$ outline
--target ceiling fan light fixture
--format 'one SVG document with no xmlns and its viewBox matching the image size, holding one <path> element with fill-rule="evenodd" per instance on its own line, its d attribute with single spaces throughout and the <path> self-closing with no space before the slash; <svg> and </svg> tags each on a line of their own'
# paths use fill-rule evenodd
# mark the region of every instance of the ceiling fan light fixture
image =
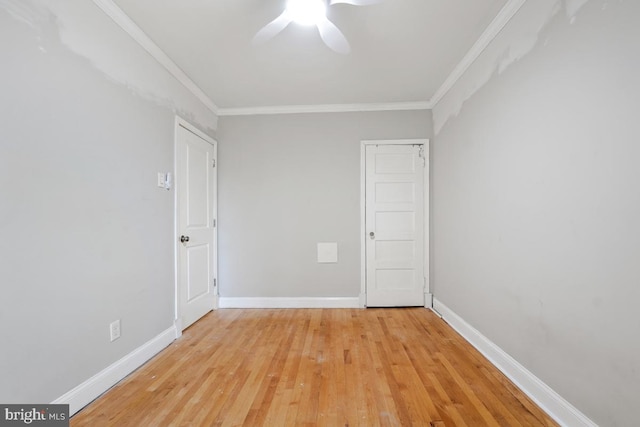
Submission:
<svg viewBox="0 0 640 427">
<path fill-rule="evenodd" d="M 293 22 L 307 26 L 316 25 L 326 17 L 326 3 L 322 0 L 288 0 L 286 10 Z"/>
</svg>

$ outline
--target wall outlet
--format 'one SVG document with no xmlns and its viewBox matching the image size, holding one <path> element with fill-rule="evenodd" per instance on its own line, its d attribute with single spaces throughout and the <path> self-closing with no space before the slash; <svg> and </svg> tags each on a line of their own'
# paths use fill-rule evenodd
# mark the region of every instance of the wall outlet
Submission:
<svg viewBox="0 0 640 427">
<path fill-rule="evenodd" d="M 121 333 L 121 329 L 120 320 L 118 319 L 110 324 L 110 338 L 111 342 L 115 341 L 116 339 L 120 338 Z"/>
</svg>

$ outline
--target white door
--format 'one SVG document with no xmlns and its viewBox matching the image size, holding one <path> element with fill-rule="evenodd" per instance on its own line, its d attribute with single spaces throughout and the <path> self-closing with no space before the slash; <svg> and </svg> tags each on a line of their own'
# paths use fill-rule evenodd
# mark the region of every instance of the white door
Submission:
<svg viewBox="0 0 640 427">
<path fill-rule="evenodd" d="M 176 154 L 177 225 L 177 244 L 178 314 L 183 329 L 189 326 L 214 308 L 216 304 L 216 260 L 217 256 L 216 239 L 216 142 L 205 136 L 199 136 L 180 123 L 177 127 Z"/>
<path fill-rule="evenodd" d="M 425 297 L 424 252 L 424 188 L 425 166 L 424 145 L 367 145 L 365 156 L 365 221 L 366 243 L 365 247 L 366 265 L 366 306 L 371 307 L 423 306 Z"/>
</svg>

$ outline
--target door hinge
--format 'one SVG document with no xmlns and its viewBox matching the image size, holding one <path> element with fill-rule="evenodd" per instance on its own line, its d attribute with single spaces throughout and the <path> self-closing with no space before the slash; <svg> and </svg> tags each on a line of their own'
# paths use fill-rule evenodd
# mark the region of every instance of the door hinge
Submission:
<svg viewBox="0 0 640 427">
<path fill-rule="evenodd" d="M 212 167 L 215 168 L 216 166 L 216 159 L 212 159 Z"/>
<path fill-rule="evenodd" d="M 213 280 L 213 283 L 214 289 L 217 285 L 217 280 L 215 277 Z"/>
<path fill-rule="evenodd" d="M 213 223 L 212 225 L 214 229 L 217 225 L 217 220 L 215 219 L 213 219 Z"/>
</svg>

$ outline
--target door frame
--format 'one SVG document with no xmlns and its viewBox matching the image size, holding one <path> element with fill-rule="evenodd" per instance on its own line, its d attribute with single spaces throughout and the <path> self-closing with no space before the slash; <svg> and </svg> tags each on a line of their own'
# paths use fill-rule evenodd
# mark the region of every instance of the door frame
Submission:
<svg viewBox="0 0 640 427">
<path fill-rule="evenodd" d="M 213 211 L 213 215 L 216 222 L 213 245 L 214 251 L 212 263 L 213 271 L 213 275 L 217 283 L 218 271 L 218 234 L 217 222 L 218 212 L 217 185 L 218 181 L 217 170 L 217 141 L 183 118 L 176 116 L 175 120 L 174 135 L 174 181 L 172 187 L 175 189 L 174 194 L 174 224 L 172 238 L 174 245 L 174 324 L 176 332 L 176 338 L 181 337 L 183 328 L 180 309 L 179 268 L 179 253 L 181 244 L 177 237 L 180 233 L 180 219 L 178 202 L 179 198 L 178 190 L 178 186 L 176 185 L 178 168 L 178 147 L 179 129 L 181 127 L 201 138 L 214 147 L 214 157 L 216 161 L 216 166 L 213 171 L 214 177 L 214 185 L 212 189 Z M 214 310 L 219 308 L 219 286 L 215 286 L 213 290 L 214 302 Z"/>
<path fill-rule="evenodd" d="M 429 241 L 430 231 L 429 199 L 430 195 L 429 187 L 430 181 L 430 148 L 429 139 L 396 139 L 392 140 L 362 140 L 360 150 L 360 173 L 361 177 L 360 194 L 360 231 L 361 261 L 361 291 L 359 297 L 359 305 L 362 309 L 366 307 L 366 213 L 366 147 L 372 145 L 424 145 L 425 167 L 423 192 L 424 190 L 424 212 L 423 216 L 424 226 L 424 274 L 425 278 L 424 303 L 424 308 L 432 308 L 433 304 L 433 296 L 431 292 L 430 279 L 430 245 Z"/>
</svg>

